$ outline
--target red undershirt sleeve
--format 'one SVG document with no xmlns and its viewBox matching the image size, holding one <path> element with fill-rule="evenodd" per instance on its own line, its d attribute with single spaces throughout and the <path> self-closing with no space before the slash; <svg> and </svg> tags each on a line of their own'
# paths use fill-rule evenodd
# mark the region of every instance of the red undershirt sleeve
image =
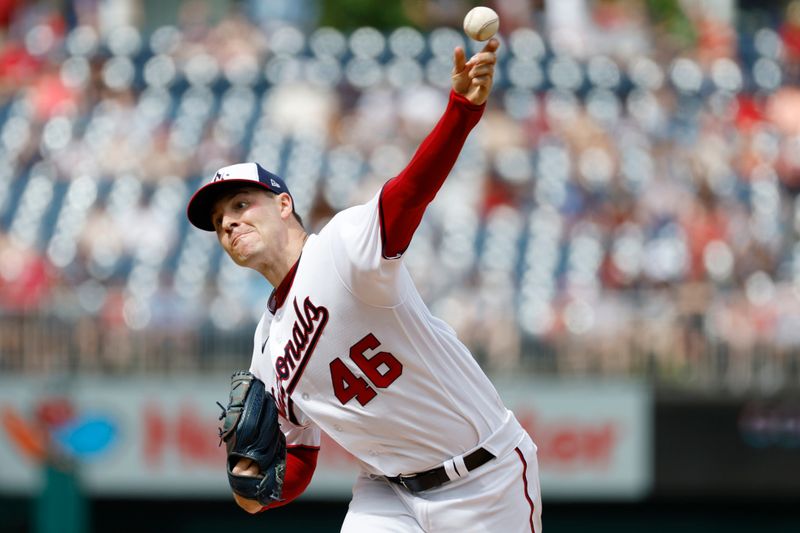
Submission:
<svg viewBox="0 0 800 533">
<path fill-rule="evenodd" d="M 424 140 L 405 169 L 397 176 L 389 180 L 382 190 L 379 207 L 381 218 L 381 233 L 383 245 L 383 255 L 386 259 L 399 257 L 407 248 L 421 220 L 427 206 L 434 198 L 453 166 L 469 133 L 481 118 L 485 105 L 476 105 L 469 102 L 466 98 L 451 91 L 448 105 L 442 117 L 431 132 Z"/>
<path fill-rule="evenodd" d="M 282 501 L 273 503 L 262 508 L 261 511 L 282 506 L 290 502 L 299 496 L 308 486 L 312 478 L 317 462 L 319 448 L 306 446 L 287 446 L 286 466 L 282 496 Z"/>
</svg>

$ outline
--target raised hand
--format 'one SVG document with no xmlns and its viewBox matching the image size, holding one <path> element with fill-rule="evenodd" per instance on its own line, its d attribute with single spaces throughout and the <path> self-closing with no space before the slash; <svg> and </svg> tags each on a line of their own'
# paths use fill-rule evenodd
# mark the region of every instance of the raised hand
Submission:
<svg viewBox="0 0 800 533">
<path fill-rule="evenodd" d="M 467 61 L 463 47 L 455 47 L 453 61 L 454 65 L 451 76 L 453 91 L 465 97 L 473 104 L 480 105 L 486 102 L 493 84 L 493 78 L 496 61 L 496 51 L 501 43 L 496 39 L 490 39 L 482 50 Z"/>
</svg>

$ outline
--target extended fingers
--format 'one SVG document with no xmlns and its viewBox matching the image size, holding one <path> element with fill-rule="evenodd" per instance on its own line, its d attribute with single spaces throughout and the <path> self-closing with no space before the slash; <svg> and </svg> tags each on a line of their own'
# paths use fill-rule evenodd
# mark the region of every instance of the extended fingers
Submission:
<svg viewBox="0 0 800 533">
<path fill-rule="evenodd" d="M 484 47 L 483 52 L 489 52 L 494 53 L 499 48 L 500 44 L 499 40 L 494 38 L 490 39 Z"/>
<path fill-rule="evenodd" d="M 491 76 L 482 76 L 478 77 L 472 78 L 471 83 L 471 87 L 474 88 L 478 87 L 479 88 L 489 88 L 492 84 L 492 80 Z"/>
<path fill-rule="evenodd" d="M 497 39 L 491 39 L 483 49 L 483 50 L 477 53 L 471 57 L 465 66 L 470 67 L 480 64 L 492 64 L 496 63 L 497 57 L 495 52 L 498 48 L 500 43 Z"/>
<path fill-rule="evenodd" d="M 497 60 L 496 54 L 488 52 L 479 52 L 470 58 L 466 63 L 465 67 L 470 68 L 479 65 L 495 64 Z"/>
<path fill-rule="evenodd" d="M 453 64 L 454 66 L 454 73 L 459 73 L 463 71 L 466 65 L 466 59 L 464 49 L 460 47 L 456 47 L 454 50 Z"/>
<path fill-rule="evenodd" d="M 494 63 L 482 63 L 484 64 L 479 64 L 471 68 L 469 72 L 469 77 L 474 78 L 484 76 L 492 75 L 494 71 Z"/>
<path fill-rule="evenodd" d="M 472 104 L 481 105 L 485 103 L 491 90 L 497 57 L 495 53 L 499 46 L 499 40 L 491 39 L 482 50 L 474 55 L 467 62 L 463 48 L 457 47 L 454 51 L 454 65 L 452 77 L 452 89 L 458 94 L 465 96 Z"/>
</svg>

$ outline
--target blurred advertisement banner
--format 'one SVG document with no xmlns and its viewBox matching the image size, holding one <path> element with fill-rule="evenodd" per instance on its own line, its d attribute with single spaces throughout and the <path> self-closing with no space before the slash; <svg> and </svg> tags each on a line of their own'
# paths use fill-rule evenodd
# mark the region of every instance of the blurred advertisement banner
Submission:
<svg viewBox="0 0 800 533">
<path fill-rule="evenodd" d="M 729 399 L 686 398 L 660 402 L 656 406 L 655 447 L 656 492 L 659 496 L 680 497 L 745 497 L 750 499 L 783 497 L 797 500 L 800 490 L 800 398 L 784 396 L 770 399 Z"/>
<path fill-rule="evenodd" d="M 506 403 L 537 443 L 543 497 L 549 500 L 597 500 L 601 499 L 630 500 L 639 499 L 647 495 L 652 485 L 651 437 L 652 431 L 650 390 L 644 384 L 628 381 L 511 381 L 494 380 Z"/>
<path fill-rule="evenodd" d="M 224 447 L 218 446 L 217 432 L 219 409 L 214 402 L 227 400 L 227 378 L 187 377 L 148 379 L 138 377 L 130 379 L 107 378 L 57 382 L 28 378 L 0 378 L 0 491 L 8 493 L 33 493 L 41 489 L 41 463 L 67 456 L 79 463 L 85 488 L 92 494 L 145 496 L 224 497 L 230 493 L 224 471 Z M 546 499 L 639 499 L 647 494 L 652 484 L 650 398 L 648 388 L 631 382 L 598 383 L 503 380 L 496 383 L 505 401 L 538 444 L 542 490 Z M 319 498 L 348 498 L 358 469 L 353 457 L 323 435 L 321 458 L 307 496 Z"/>
<path fill-rule="evenodd" d="M 0 384 L 0 491 L 38 491 L 40 466 L 44 460 L 58 460 L 58 456 L 67 456 L 81 464 L 80 474 L 88 491 L 94 494 L 155 496 L 159 495 L 218 496 L 228 490 L 224 470 L 224 447 L 218 447 L 217 433 L 219 409 L 214 401 L 227 401 L 226 379 L 197 379 L 193 378 L 149 379 L 138 378 L 122 380 L 117 378 L 85 379 L 59 382 L 25 378 L 3 379 Z"/>
</svg>

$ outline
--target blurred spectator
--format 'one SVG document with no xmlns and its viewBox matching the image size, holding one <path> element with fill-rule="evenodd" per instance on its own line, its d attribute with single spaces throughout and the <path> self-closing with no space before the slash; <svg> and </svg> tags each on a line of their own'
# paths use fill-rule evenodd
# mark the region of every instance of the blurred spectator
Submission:
<svg viewBox="0 0 800 533">
<path fill-rule="evenodd" d="M 787 79 L 797 84 L 800 79 L 800 1 L 796 0 L 792 0 L 786 7 L 786 16 L 780 27 L 780 35 L 785 53 L 785 66 Z"/>
<path fill-rule="evenodd" d="M 791 2 L 777 25 L 734 33 L 743 14 L 728 0 L 709 2 L 560 1 L 541 4 L 504 0 L 494 3 L 504 19 L 497 86 L 484 117 L 422 225 L 405 259 L 421 290 L 489 369 L 508 372 L 526 369 L 566 373 L 639 374 L 670 381 L 717 382 L 736 388 L 759 382 L 764 359 L 786 371 L 781 379 L 796 379 L 800 285 L 800 93 L 796 88 L 800 2 Z M 69 17 L 45 3 L 0 5 L 7 29 L 0 57 L 0 368 L 56 372 L 75 368 L 119 372 L 231 366 L 250 357 L 248 331 L 260 313 L 267 290 L 245 274 L 235 273 L 213 247 L 213 236 L 188 230 L 183 211 L 194 181 L 223 165 L 255 159 L 283 176 L 297 196 L 311 199 L 297 208 L 311 230 L 337 211 L 367 198 L 404 165 L 443 107 L 452 47 L 469 46 L 457 29 L 468 2 L 436 1 L 413 13 L 425 34 L 409 27 L 383 32 L 368 28 L 346 33 L 316 26 L 314 3 L 244 3 L 212 25 L 208 2 L 182 2 L 177 25 L 140 32 L 135 2 L 79 2 Z M 251 23 L 248 9 L 266 17 Z"/>
<path fill-rule="evenodd" d="M 35 250 L 15 242 L 4 235 L 0 235 L 0 299 L 4 309 L 13 312 L 37 312 L 43 309 L 47 301 L 50 289 L 54 281 L 55 272 Z"/>
</svg>

